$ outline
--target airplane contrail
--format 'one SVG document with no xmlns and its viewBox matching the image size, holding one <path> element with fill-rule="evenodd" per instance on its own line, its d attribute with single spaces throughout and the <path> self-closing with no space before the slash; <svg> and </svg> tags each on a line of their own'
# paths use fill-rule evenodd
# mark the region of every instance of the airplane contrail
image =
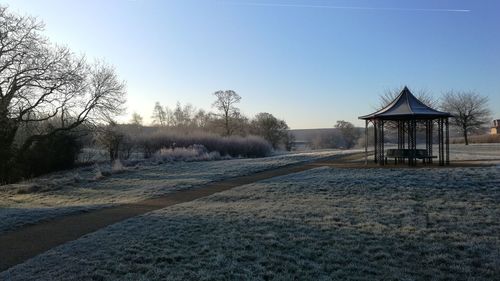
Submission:
<svg viewBox="0 0 500 281">
<path fill-rule="evenodd" d="M 320 5 L 298 4 L 290 4 L 270 3 L 248 2 L 224 2 L 233 5 L 250 6 L 273 7 L 305 8 L 331 9 L 357 10 L 368 10 L 391 11 L 410 11 L 433 12 L 448 12 L 467 13 L 472 11 L 468 9 L 444 9 L 422 8 L 405 8 L 375 7 L 353 6 L 340 6 Z"/>
</svg>

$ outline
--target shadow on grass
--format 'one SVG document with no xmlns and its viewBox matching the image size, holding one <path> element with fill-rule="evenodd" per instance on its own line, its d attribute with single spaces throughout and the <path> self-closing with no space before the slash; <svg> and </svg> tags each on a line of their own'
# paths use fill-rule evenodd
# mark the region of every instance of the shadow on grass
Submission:
<svg viewBox="0 0 500 281">
<path fill-rule="evenodd" d="M 111 204 L 94 204 L 90 205 L 83 205 L 59 207 L 28 208 L 0 208 L 0 234 L 1 234 L 15 230 L 25 226 L 70 215 L 86 212 L 93 210 L 111 206 Z"/>
<path fill-rule="evenodd" d="M 427 237 L 415 237 L 360 231 L 352 228 L 313 226 L 288 220 L 262 219 L 251 216 L 232 216 L 186 215 L 181 208 L 180 212 L 155 212 L 119 223 L 51 250 L 27 262 L 0 274 L 0 279 L 21 280 L 238 280 L 438 280 L 497 280 L 500 276 L 500 248 L 498 242 L 488 242 L 465 238 L 460 241 L 449 241 Z"/>
</svg>

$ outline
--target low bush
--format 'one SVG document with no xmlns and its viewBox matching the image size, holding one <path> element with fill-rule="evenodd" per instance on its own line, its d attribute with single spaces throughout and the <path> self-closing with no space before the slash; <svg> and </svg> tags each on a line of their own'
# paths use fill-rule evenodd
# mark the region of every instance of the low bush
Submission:
<svg viewBox="0 0 500 281">
<path fill-rule="evenodd" d="M 77 137 L 70 133 L 59 133 L 42 139 L 36 142 L 29 148 L 27 150 L 20 153 L 16 162 L 16 166 L 15 170 L 18 171 L 20 178 L 28 178 L 44 174 L 55 171 L 72 168 L 77 160 L 81 147 Z"/>
<path fill-rule="evenodd" d="M 216 151 L 209 152 L 206 148 L 202 145 L 195 144 L 186 148 L 183 147 L 179 148 L 163 148 L 156 152 L 154 156 L 155 160 L 164 161 L 203 161 L 218 160 L 227 158 L 230 156 L 221 157 L 220 153 Z"/>
<path fill-rule="evenodd" d="M 114 173 L 120 173 L 126 171 L 126 169 L 119 159 L 117 159 L 113 161 L 111 167 L 111 172 Z"/>
<path fill-rule="evenodd" d="M 150 134 L 145 134 L 131 138 L 134 143 L 135 147 L 139 148 L 143 153 L 145 158 L 150 158 L 163 149 L 163 154 L 167 153 L 168 149 L 173 150 L 168 153 L 177 153 L 176 150 L 180 153 L 197 153 L 194 149 L 182 151 L 177 148 L 188 148 L 198 144 L 205 148 L 207 153 L 218 152 L 221 156 L 240 157 L 264 157 L 272 154 L 272 147 L 267 141 L 260 137 L 254 136 L 249 136 L 245 137 L 237 136 L 224 137 L 214 134 L 202 132 L 183 132 L 159 130 Z"/>
</svg>

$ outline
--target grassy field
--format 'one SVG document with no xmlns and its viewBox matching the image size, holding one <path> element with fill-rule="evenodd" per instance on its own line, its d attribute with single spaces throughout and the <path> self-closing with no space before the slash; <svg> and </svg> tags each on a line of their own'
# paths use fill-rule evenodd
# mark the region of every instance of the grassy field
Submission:
<svg viewBox="0 0 500 281">
<path fill-rule="evenodd" d="M 1 280 L 282 280 L 500 280 L 500 166 L 474 168 L 370 169 L 352 169 L 320 168 L 243 186 L 194 201 L 153 212 L 116 224 L 58 247 L 0 274 Z"/>
<path fill-rule="evenodd" d="M 56 173 L 18 184 L 0 186 L 0 233 L 43 220 L 112 205 L 134 202 L 179 190 L 191 188 L 215 181 L 291 164 L 339 154 L 344 152 L 331 150 L 302 153 L 285 154 L 272 157 L 247 159 L 238 159 L 215 161 L 185 162 L 141 162 L 137 165 L 113 170 L 109 164 L 83 168 Z"/>
<path fill-rule="evenodd" d="M 450 144 L 450 158 L 453 162 L 453 160 L 483 160 L 487 161 L 492 159 L 499 160 L 500 158 L 500 143 L 486 143 L 482 144 L 471 144 L 467 146 L 460 144 Z M 437 151 L 437 147 L 436 147 L 434 151 Z"/>
</svg>

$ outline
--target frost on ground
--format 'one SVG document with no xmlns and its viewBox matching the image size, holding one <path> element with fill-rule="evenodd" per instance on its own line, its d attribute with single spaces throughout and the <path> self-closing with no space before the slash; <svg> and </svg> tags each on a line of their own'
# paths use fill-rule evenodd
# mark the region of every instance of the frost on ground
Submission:
<svg viewBox="0 0 500 281">
<path fill-rule="evenodd" d="M 287 154 L 273 157 L 249 159 L 238 159 L 218 161 L 188 162 L 142 162 L 132 167 L 125 167 L 118 163 L 82 168 L 70 171 L 56 173 L 19 184 L 0 186 L 0 233 L 43 220 L 111 205 L 134 202 L 175 191 L 193 187 L 215 181 L 291 164 L 335 155 L 344 152 L 331 150 L 316 152 Z"/>
<path fill-rule="evenodd" d="M 490 144 L 472 144 L 468 145 L 458 144 L 450 144 L 450 158 L 453 162 L 453 160 L 500 160 L 500 143 L 492 143 Z"/>
<path fill-rule="evenodd" d="M 118 223 L 51 250 L 9 270 L 0 274 L 0 279 L 23 280 L 298 280 L 500 280 L 500 170 L 496 166 L 479 168 L 407 169 L 348 169 L 320 168 L 239 187 L 190 202 L 163 209 Z"/>
<path fill-rule="evenodd" d="M 484 144 L 472 144 L 468 145 L 460 144 L 450 144 L 450 160 L 453 164 L 454 161 L 473 161 L 477 163 L 482 162 L 488 164 L 496 163 L 500 163 L 500 143 L 486 143 Z M 385 144 L 385 150 L 390 149 L 396 149 L 398 145 L 390 144 Z M 433 155 L 437 157 L 439 148 L 437 145 L 433 145 Z M 420 145 L 416 148 L 421 149 L 425 149 L 425 146 Z M 373 161 L 373 154 L 368 158 Z M 374 149 L 371 146 L 370 149 Z M 437 159 L 433 160 L 436 161 Z"/>
</svg>

